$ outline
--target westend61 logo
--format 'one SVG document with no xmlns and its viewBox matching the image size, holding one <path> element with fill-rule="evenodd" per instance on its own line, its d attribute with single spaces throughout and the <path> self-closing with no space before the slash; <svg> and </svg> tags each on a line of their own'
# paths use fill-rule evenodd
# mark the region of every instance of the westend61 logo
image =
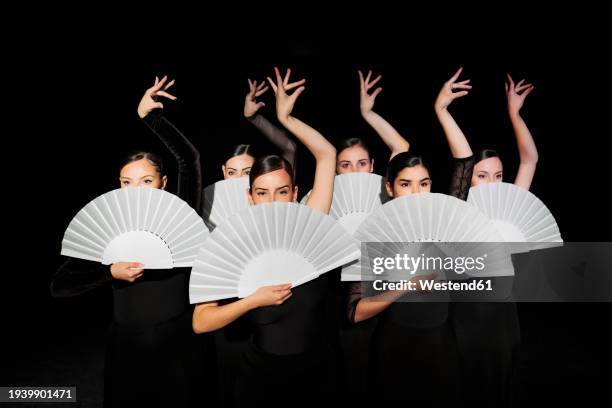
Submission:
<svg viewBox="0 0 612 408">
<path fill-rule="evenodd" d="M 487 253 L 480 257 L 427 257 L 423 254 L 417 257 L 411 256 L 407 254 L 401 255 L 396 253 L 395 257 L 377 257 L 372 259 L 372 272 L 377 275 L 390 271 L 406 271 L 413 275 L 418 271 L 426 272 L 429 271 L 433 272 L 442 270 L 447 271 L 453 271 L 459 275 L 467 271 L 483 271 L 485 268 L 485 261 Z"/>
</svg>

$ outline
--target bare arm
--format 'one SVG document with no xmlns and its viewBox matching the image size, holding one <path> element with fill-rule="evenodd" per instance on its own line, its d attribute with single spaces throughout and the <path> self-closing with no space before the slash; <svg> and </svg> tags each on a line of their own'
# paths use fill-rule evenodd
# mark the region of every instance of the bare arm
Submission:
<svg viewBox="0 0 612 408">
<path fill-rule="evenodd" d="M 409 144 L 390 123 L 377 113 L 373 111 L 374 103 L 377 95 L 382 91 L 381 87 L 376 88 L 370 95 L 368 91 L 381 79 L 381 75 L 377 76 L 374 80 L 370 80 L 372 71 L 369 71 L 365 80 L 361 71 L 358 71 L 360 82 L 360 109 L 362 116 L 366 121 L 377 133 L 391 151 L 390 159 L 399 153 L 409 151 Z"/>
<path fill-rule="evenodd" d="M 506 84 L 506 93 L 508 105 L 508 111 L 516 139 L 520 158 L 520 163 L 514 184 L 529 190 L 532 181 L 534 176 L 538 160 L 538 151 L 530 131 L 520 114 L 520 110 L 524 103 L 526 97 L 533 91 L 534 87 L 532 84 L 524 84 L 525 80 L 521 80 L 515 85 L 513 80 L 510 75 L 507 75 L 508 81 Z"/>
<path fill-rule="evenodd" d="M 456 99 L 468 94 L 468 89 L 471 89 L 470 80 L 465 80 L 460 82 L 456 82 L 463 68 L 460 68 L 449 81 L 444 84 L 435 102 L 435 111 L 439 121 L 443 129 L 453 157 L 456 158 L 466 158 L 473 154 L 470 146 L 464 134 L 448 110 L 448 106 Z M 454 89 L 463 89 L 458 92 L 453 92 Z"/>
<path fill-rule="evenodd" d="M 192 321 L 192 326 L 195 333 L 201 333 L 213 331 L 224 327 L 248 312 L 259 307 L 275 305 L 280 305 L 292 295 L 290 283 L 280 285 L 266 286 L 260 288 L 250 296 L 228 304 L 221 305 L 217 302 L 206 302 L 195 306 Z"/>
<path fill-rule="evenodd" d="M 276 126 L 266 118 L 258 112 L 261 107 L 265 106 L 265 102 L 259 102 L 255 99 L 264 93 L 268 90 L 265 80 L 259 84 L 255 81 L 249 80 L 249 91 L 245 97 L 244 110 L 244 117 L 251 123 L 272 143 L 281 151 L 281 156 L 290 163 L 294 171 L 295 177 L 295 166 L 296 144 L 289 136 L 285 130 Z"/>
<path fill-rule="evenodd" d="M 306 89 L 303 85 L 305 80 L 289 83 L 290 69 L 283 80 L 281 76 L 279 70 L 275 67 L 276 82 L 269 78 L 268 79 L 276 95 L 276 108 L 279 121 L 292 133 L 298 138 L 313 155 L 316 161 L 316 167 L 313 188 L 306 205 L 328 214 L 331 207 L 333 192 L 336 162 L 336 150 L 332 144 L 323 137 L 318 131 L 291 115 L 297 97 Z M 299 87 L 289 96 L 286 91 Z"/>
</svg>

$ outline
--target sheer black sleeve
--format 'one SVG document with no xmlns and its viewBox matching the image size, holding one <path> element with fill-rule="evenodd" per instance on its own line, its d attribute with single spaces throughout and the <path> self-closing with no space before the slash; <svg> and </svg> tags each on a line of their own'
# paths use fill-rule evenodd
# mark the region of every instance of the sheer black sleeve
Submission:
<svg viewBox="0 0 612 408">
<path fill-rule="evenodd" d="M 113 279 L 110 270 L 110 265 L 105 265 L 92 261 L 75 258 L 68 258 L 57 271 L 52 280 L 50 287 L 50 292 L 53 297 L 68 297 L 78 295 L 110 283 Z"/>
<path fill-rule="evenodd" d="M 350 282 L 348 288 L 348 293 L 347 312 L 348 318 L 350 323 L 355 323 L 355 317 L 357 306 L 359 302 L 362 298 L 362 290 L 363 282 Z"/>
<path fill-rule="evenodd" d="M 256 114 L 247 118 L 261 133 L 279 149 L 281 150 L 282 157 L 286 159 L 291 165 L 295 174 L 296 143 L 291 139 L 285 130 L 281 129 L 276 126 L 263 116 L 259 114 Z"/>
<path fill-rule="evenodd" d="M 202 181 L 200 160 L 200 156 L 198 150 L 193 145 L 174 125 L 163 116 L 159 110 L 155 110 L 145 117 L 143 120 L 147 125 L 160 139 L 170 151 L 178 162 L 177 196 L 185 201 L 199 213 L 202 190 Z"/>
<path fill-rule="evenodd" d="M 467 198 L 471 182 L 475 160 L 473 155 L 468 157 L 459 159 L 453 159 L 453 169 L 450 186 L 449 195 L 453 196 L 465 201 Z"/>
</svg>

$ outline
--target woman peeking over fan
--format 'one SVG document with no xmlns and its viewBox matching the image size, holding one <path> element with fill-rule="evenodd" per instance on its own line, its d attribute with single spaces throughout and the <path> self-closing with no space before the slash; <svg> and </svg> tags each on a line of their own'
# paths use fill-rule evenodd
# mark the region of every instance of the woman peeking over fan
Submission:
<svg viewBox="0 0 612 408">
<path fill-rule="evenodd" d="M 70 258 L 57 271 L 52 281 L 50 289 L 53 296 L 62 297 L 77 295 L 102 286 L 111 285 L 113 293 L 113 321 L 110 328 L 106 348 L 104 390 L 104 407 L 155 406 L 200 407 L 211 400 L 202 389 L 206 376 L 204 371 L 201 345 L 191 328 L 192 307 L 187 296 L 189 268 L 159 269 L 146 269 L 146 266 L 129 259 L 109 266 L 86 260 Z M 197 211 L 201 194 L 201 174 L 198 150 L 160 113 L 163 105 L 157 98 L 177 99 L 167 91 L 175 83 L 164 76 L 160 81 L 157 77 L 153 86 L 146 91 L 138 107 L 139 116 L 167 147 L 178 162 L 177 195 Z M 119 187 L 146 187 L 165 189 L 167 182 L 165 167 L 158 155 L 150 152 L 138 152 L 126 157 L 119 168 Z"/>
<path fill-rule="evenodd" d="M 435 298 L 436 293 L 408 293 L 404 291 L 393 291 L 370 298 L 362 298 L 363 283 L 355 282 L 351 285 L 348 307 L 349 320 L 356 323 L 378 316 L 378 323 L 373 334 L 371 345 L 369 376 L 373 389 L 383 389 L 389 392 L 380 392 L 380 399 L 386 401 L 406 401 L 405 397 L 389 391 L 410 384 L 411 389 L 418 390 L 410 396 L 410 401 L 437 405 L 455 400 L 454 389 L 457 379 L 458 360 L 453 329 L 448 319 L 448 303 Z M 441 89 L 435 103 L 435 109 L 444 130 L 454 161 L 450 191 L 450 195 L 466 200 L 474 161 L 470 145 L 446 108 L 455 100 L 466 95 L 471 87 L 469 80 L 457 81 L 461 73 L 461 68 Z M 431 191 L 432 181 L 427 164 L 421 157 L 402 152 L 395 155 L 388 164 L 386 189 L 390 198 Z M 397 302 L 403 296 L 421 297 L 419 302 Z M 413 279 L 435 279 L 434 274 Z"/>
<path fill-rule="evenodd" d="M 296 145 L 288 136 L 284 129 L 280 129 L 258 112 L 266 104 L 256 99 L 263 94 L 269 89 L 264 80 L 260 83 L 248 79 L 249 87 L 249 91 L 245 97 L 243 113 L 244 117 L 251 123 L 271 142 L 280 150 L 282 158 L 286 160 L 295 169 L 295 163 Z M 227 156 L 228 158 L 222 166 L 223 178 L 228 179 L 248 176 L 250 172 L 257 155 L 253 145 L 249 144 L 238 144 L 233 147 Z"/>
<path fill-rule="evenodd" d="M 267 401 L 271 398 L 278 401 L 304 400 L 317 399 L 323 392 L 332 393 L 337 375 L 335 362 L 337 357 L 326 338 L 324 305 L 328 286 L 325 274 L 293 289 L 290 284 L 284 284 L 261 287 L 247 297 L 229 302 L 209 302 L 197 304 L 193 316 L 193 330 L 198 333 L 214 331 L 227 325 L 242 315 L 248 314 L 253 325 L 253 336 L 243 356 L 236 387 L 237 404 L 242 404 Z M 315 157 L 316 163 L 313 189 L 306 205 L 327 215 L 331 207 L 336 159 L 336 149 L 317 131 L 292 115 L 295 102 L 304 89 L 305 80 L 290 82 L 290 69 L 282 78 L 279 70 L 275 68 L 275 80 L 268 80 L 276 95 L 276 112 L 280 123 L 300 140 Z M 250 180 L 249 201 L 254 205 L 275 202 L 293 203 L 297 197 L 298 189 L 294 182 L 292 166 L 286 159 L 273 155 L 256 159 L 249 175 Z M 297 390 L 307 391 L 304 395 Z"/>
<path fill-rule="evenodd" d="M 514 180 L 514 184 L 523 188 L 529 190 L 534 176 L 538 159 L 538 152 L 530 131 L 520 114 L 521 109 L 527 96 L 533 91 L 534 87 L 531 83 L 525 83 L 524 79 L 515 84 L 511 76 L 507 73 L 507 78 L 508 82 L 505 84 L 508 112 L 513 128 L 519 152 L 520 161 L 518 171 Z M 476 156 L 476 162 L 471 183 L 472 187 L 483 183 L 496 182 L 501 182 L 503 179 L 503 165 L 501 159 L 496 151 L 491 149 L 485 149 L 478 152 Z"/>
</svg>

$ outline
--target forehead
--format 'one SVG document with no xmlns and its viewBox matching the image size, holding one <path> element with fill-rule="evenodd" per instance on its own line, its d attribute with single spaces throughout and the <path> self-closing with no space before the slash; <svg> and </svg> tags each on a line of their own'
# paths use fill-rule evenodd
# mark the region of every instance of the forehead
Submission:
<svg viewBox="0 0 612 408">
<path fill-rule="evenodd" d="M 242 169 L 247 167 L 251 167 L 254 161 L 253 157 L 250 156 L 246 154 L 236 156 L 232 157 L 226 161 L 225 165 L 227 166 L 225 167 L 230 167 L 236 169 Z"/>
<path fill-rule="evenodd" d="M 292 182 L 291 177 L 284 168 L 279 170 L 275 170 L 256 177 L 253 183 L 252 188 L 273 189 L 279 188 L 286 185 L 291 186 Z"/>
<path fill-rule="evenodd" d="M 154 175 L 158 172 L 156 167 L 150 163 L 147 159 L 144 158 L 139 160 L 129 163 L 122 167 L 120 171 L 120 176 L 124 177 L 128 177 L 149 174 Z"/>
<path fill-rule="evenodd" d="M 406 167 L 401 170 L 396 178 L 396 179 L 416 180 L 420 180 L 429 177 L 429 172 L 425 167 L 421 165 L 410 167 Z"/>
<path fill-rule="evenodd" d="M 502 161 L 497 157 L 492 157 L 482 160 L 475 165 L 474 170 L 476 172 L 481 171 L 485 171 L 491 173 L 495 173 L 503 170 Z"/>
<path fill-rule="evenodd" d="M 366 149 L 359 145 L 355 145 L 344 149 L 338 154 L 338 161 L 351 161 L 365 159 L 369 159 L 369 154 Z"/>
</svg>

